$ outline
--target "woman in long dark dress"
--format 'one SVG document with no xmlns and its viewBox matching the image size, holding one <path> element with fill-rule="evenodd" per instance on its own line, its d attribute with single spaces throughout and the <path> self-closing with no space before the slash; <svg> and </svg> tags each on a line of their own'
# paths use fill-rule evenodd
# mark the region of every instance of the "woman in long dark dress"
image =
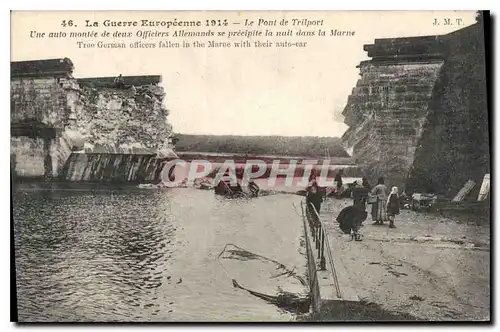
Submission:
<svg viewBox="0 0 500 332">
<path fill-rule="evenodd" d="M 372 217 L 374 220 L 374 225 L 382 225 L 386 220 L 387 222 L 387 217 L 386 204 L 388 196 L 388 190 L 384 183 L 384 178 L 380 177 L 378 180 L 378 184 L 372 189 L 371 194 L 375 196 L 377 201 L 372 204 Z"/>
<path fill-rule="evenodd" d="M 395 216 L 399 214 L 400 212 L 400 206 L 398 192 L 398 188 L 393 186 L 387 202 L 387 214 L 390 222 L 389 227 L 390 228 L 395 228 L 394 222 Z"/>
<path fill-rule="evenodd" d="M 367 212 L 361 209 L 356 205 L 351 205 L 353 206 L 348 206 L 341 210 L 337 218 L 337 222 L 339 223 L 339 228 L 346 234 L 351 234 L 353 238 L 357 241 L 361 241 L 361 234 L 359 233 L 359 229 L 364 220 L 366 220 Z"/>
</svg>

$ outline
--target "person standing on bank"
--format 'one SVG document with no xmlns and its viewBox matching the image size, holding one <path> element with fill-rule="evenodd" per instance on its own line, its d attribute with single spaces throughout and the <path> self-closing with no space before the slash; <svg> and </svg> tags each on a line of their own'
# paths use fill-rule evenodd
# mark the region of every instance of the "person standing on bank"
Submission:
<svg viewBox="0 0 500 332">
<path fill-rule="evenodd" d="M 373 225 L 382 225 L 387 219 L 386 207 L 386 203 L 388 198 L 388 190 L 384 183 L 384 178 L 380 177 L 378 180 L 378 184 L 373 188 L 371 194 L 376 196 L 376 201 L 372 205 L 372 217 L 374 221 Z"/>
<path fill-rule="evenodd" d="M 336 196 L 339 197 L 340 197 L 342 189 L 343 182 L 342 181 L 343 170 L 341 168 L 335 176 L 334 180 L 336 183 Z"/>
<path fill-rule="evenodd" d="M 390 222 L 389 227 L 390 228 L 396 228 L 394 224 L 394 222 L 395 216 L 399 214 L 400 210 L 400 206 L 398 192 L 398 188 L 393 186 L 391 192 L 387 201 L 387 214 Z"/>
<path fill-rule="evenodd" d="M 119 74 L 119 76 L 114 79 L 114 84 L 115 88 L 122 89 L 124 89 L 125 85 L 124 79 L 122 75 L 123 74 Z"/>
<path fill-rule="evenodd" d="M 356 181 L 356 185 L 353 189 L 353 205 L 357 206 L 360 210 L 365 211 L 366 209 L 366 205 L 369 193 L 369 189 L 364 186 L 359 182 L 361 181 Z"/>
<path fill-rule="evenodd" d="M 306 201 L 307 207 L 315 220 L 317 219 L 317 218 L 316 214 L 312 211 L 311 203 L 319 214 L 320 212 L 322 200 L 322 196 L 317 184 L 316 181 L 313 181 L 313 184 L 307 188 Z"/>
</svg>

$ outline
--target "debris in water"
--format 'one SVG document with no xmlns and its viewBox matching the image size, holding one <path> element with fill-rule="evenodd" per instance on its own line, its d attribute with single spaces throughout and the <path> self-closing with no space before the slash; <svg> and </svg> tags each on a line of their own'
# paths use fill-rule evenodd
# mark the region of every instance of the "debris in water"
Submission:
<svg viewBox="0 0 500 332">
<path fill-rule="evenodd" d="M 232 244 L 227 244 L 217 258 L 218 263 L 232 282 L 233 287 L 244 290 L 255 296 L 274 304 L 282 308 L 297 312 L 305 312 L 309 311 L 310 301 L 309 288 L 306 280 L 295 273 L 294 269 L 288 268 L 283 264 L 271 259 L 250 252 Z"/>
<path fill-rule="evenodd" d="M 409 275 L 405 273 L 392 270 L 389 269 L 388 272 L 397 277 L 403 276 L 407 276 Z"/>
<path fill-rule="evenodd" d="M 411 300 L 418 301 L 424 301 L 424 298 L 414 295 L 408 298 Z"/>
</svg>

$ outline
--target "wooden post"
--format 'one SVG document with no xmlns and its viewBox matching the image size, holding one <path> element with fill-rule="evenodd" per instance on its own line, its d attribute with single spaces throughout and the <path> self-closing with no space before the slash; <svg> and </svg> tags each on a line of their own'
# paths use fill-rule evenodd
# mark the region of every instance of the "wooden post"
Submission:
<svg viewBox="0 0 500 332">
<path fill-rule="evenodd" d="M 477 201 L 482 201 L 486 199 L 487 198 L 489 194 L 490 184 L 490 174 L 485 174 L 480 190 Z"/>
<path fill-rule="evenodd" d="M 460 190 L 452 201 L 453 202 L 459 202 L 463 200 L 466 196 L 466 195 L 470 193 L 470 192 L 474 187 L 476 183 L 473 180 L 469 179 L 461 190 Z"/>
<path fill-rule="evenodd" d="M 10 156 L 10 163 L 11 175 L 11 179 L 15 180 L 17 175 L 16 170 L 17 162 L 17 158 L 15 153 L 12 153 Z"/>
</svg>

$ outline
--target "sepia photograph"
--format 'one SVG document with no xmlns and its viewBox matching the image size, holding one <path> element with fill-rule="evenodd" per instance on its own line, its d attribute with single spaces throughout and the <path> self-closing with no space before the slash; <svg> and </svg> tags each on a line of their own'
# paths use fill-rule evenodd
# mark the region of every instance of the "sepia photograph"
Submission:
<svg viewBox="0 0 500 332">
<path fill-rule="evenodd" d="M 182 323 L 441 322 L 491 323 L 491 132 L 492 125 L 490 11 L 187 11 L 11 11 L 10 76 L 11 274 L 11 321 L 22 323 L 110 322 L 129 323 Z"/>
</svg>

